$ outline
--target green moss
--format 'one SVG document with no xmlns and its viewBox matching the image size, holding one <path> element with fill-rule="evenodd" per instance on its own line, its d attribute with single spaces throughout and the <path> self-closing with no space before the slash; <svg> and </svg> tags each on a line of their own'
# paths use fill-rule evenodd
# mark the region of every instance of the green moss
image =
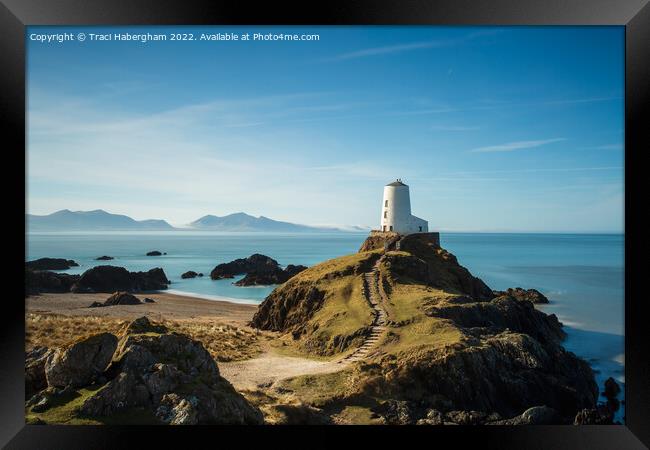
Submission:
<svg viewBox="0 0 650 450">
<path fill-rule="evenodd" d="M 34 412 L 31 407 L 26 410 L 26 423 L 38 423 L 41 421 L 47 424 L 82 425 L 98 425 L 102 424 L 111 425 L 142 424 L 155 424 L 160 423 L 152 412 L 143 408 L 130 408 L 110 416 L 102 417 L 87 416 L 80 414 L 79 409 L 87 399 L 99 392 L 106 385 L 81 389 L 62 396 L 51 397 L 50 402 L 52 406 L 43 412 Z"/>
<path fill-rule="evenodd" d="M 97 421 L 90 418 L 79 418 L 78 411 L 85 401 L 100 390 L 103 386 L 81 389 L 65 395 L 50 397 L 51 407 L 42 412 L 34 412 L 31 407 L 26 410 L 26 421 L 35 421 L 39 419 L 49 424 L 97 424 Z"/>
</svg>

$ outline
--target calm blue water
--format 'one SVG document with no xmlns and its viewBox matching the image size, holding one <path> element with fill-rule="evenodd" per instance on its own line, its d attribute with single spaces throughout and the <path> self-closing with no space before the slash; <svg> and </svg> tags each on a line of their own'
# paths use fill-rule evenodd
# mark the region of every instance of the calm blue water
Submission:
<svg viewBox="0 0 650 450">
<path fill-rule="evenodd" d="M 458 257 L 459 262 L 494 289 L 504 289 L 511 287 L 536 288 L 548 297 L 552 303 L 539 307 L 546 312 L 556 314 L 565 325 L 568 337 L 563 346 L 589 361 L 597 372 L 597 380 L 600 387 L 609 375 L 624 383 L 624 235 L 441 233 L 441 245 Z M 252 303 L 260 303 L 274 287 L 235 287 L 232 280 L 211 281 L 208 275 L 215 265 L 255 253 L 262 253 L 275 259 L 281 264 L 303 264 L 309 266 L 325 260 L 357 251 L 367 233 L 299 234 L 221 233 L 211 232 L 128 232 L 90 233 L 32 233 L 27 236 L 28 260 L 43 257 L 61 257 L 77 261 L 81 265 L 66 272 L 80 273 L 95 265 L 108 264 L 122 266 L 133 271 L 162 267 L 172 283 L 171 290 L 210 298 Z M 203 278 L 182 280 L 179 275 L 188 270 L 205 273 Z M 144 256 L 150 249 L 168 253 L 159 257 Z M 112 261 L 93 261 L 102 254 L 117 258 Z"/>
</svg>

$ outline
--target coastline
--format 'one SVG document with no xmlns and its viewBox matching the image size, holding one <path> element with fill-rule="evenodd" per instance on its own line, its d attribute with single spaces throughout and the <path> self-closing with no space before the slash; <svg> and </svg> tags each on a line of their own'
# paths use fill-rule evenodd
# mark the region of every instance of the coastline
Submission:
<svg viewBox="0 0 650 450">
<path fill-rule="evenodd" d="M 142 300 L 146 297 L 153 299 L 155 303 L 145 303 L 138 305 L 119 305 L 97 308 L 88 308 L 94 301 L 103 302 L 109 297 L 111 293 L 86 293 L 82 294 L 68 293 L 48 293 L 34 296 L 30 296 L 25 299 L 25 313 L 30 314 L 107 317 L 128 320 L 147 315 L 155 320 L 163 318 L 168 320 L 217 321 L 245 327 L 257 309 L 256 305 L 219 299 L 207 299 L 194 296 L 162 291 L 146 293 L 139 293 L 135 295 Z"/>
</svg>

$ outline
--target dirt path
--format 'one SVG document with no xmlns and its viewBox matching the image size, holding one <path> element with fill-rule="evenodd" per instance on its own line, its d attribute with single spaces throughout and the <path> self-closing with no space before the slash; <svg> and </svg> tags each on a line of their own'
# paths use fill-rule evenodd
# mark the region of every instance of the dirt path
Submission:
<svg viewBox="0 0 650 450">
<path fill-rule="evenodd" d="M 276 381 L 301 375 L 336 372 L 343 369 L 342 365 L 331 361 L 319 361 L 297 357 L 282 356 L 268 352 L 252 359 L 235 362 L 222 362 L 218 364 L 221 375 L 225 378 L 238 390 L 252 390 L 262 387 L 269 387 Z"/>
<path fill-rule="evenodd" d="M 365 358 L 373 353 L 382 335 L 386 330 L 387 313 L 382 305 L 382 298 L 379 289 L 379 270 L 380 258 L 374 266 L 372 271 L 364 274 L 364 294 L 375 315 L 372 326 L 371 334 L 367 337 L 359 348 L 344 358 L 332 361 L 320 361 L 303 358 L 277 355 L 268 350 L 258 357 L 243 361 L 224 363 L 219 363 L 220 371 L 223 377 L 232 383 L 236 389 L 254 390 L 260 387 L 269 387 L 277 381 L 301 375 L 329 373 L 344 369 L 347 365 Z"/>
</svg>

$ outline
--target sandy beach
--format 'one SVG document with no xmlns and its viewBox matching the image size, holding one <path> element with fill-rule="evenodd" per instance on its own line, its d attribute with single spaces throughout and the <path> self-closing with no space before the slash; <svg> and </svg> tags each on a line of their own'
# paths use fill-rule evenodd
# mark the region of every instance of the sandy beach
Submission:
<svg viewBox="0 0 650 450">
<path fill-rule="evenodd" d="M 103 302 L 111 295 L 106 293 L 88 294 L 62 293 L 60 294 L 48 293 L 25 298 L 26 313 L 39 314 L 52 314 L 70 316 L 82 316 L 105 317 L 117 319 L 133 319 L 145 315 L 154 320 L 193 320 L 203 322 L 216 321 L 245 327 L 257 309 L 256 305 L 235 303 L 226 301 L 212 300 L 161 292 L 135 295 L 142 300 L 146 297 L 153 299 L 156 303 L 144 303 L 140 305 L 119 305 L 97 308 L 88 308 L 94 301 Z"/>
</svg>

